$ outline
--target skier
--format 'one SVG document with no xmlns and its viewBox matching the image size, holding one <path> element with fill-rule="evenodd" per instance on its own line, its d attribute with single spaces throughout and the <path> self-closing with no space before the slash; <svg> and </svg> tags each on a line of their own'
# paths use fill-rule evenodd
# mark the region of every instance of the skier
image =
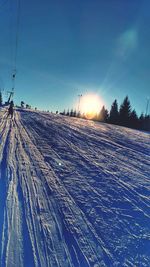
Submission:
<svg viewBox="0 0 150 267">
<path fill-rule="evenodd" d="M 10 114 L 11 116 L 11 120 L 13 118 L 14 108 L 14 104 L 12 100 L 10 103 L 9 109 L 8 107 L 8 116 L 7 116 L 8 118 Z"/>
</svg>

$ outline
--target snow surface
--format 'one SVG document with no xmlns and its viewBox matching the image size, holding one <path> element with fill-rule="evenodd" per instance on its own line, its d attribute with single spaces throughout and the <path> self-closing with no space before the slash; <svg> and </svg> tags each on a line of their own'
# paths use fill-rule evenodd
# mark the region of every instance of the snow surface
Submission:
<svg viewBox="0 0 150 267">
<path fill-rule="evenodd" d="M 109 266 L 122 267 L 139 267 L 150 266 L 150 134 L 122 127 L 46 113 L 16 110 L 13 122 L 10 118 L 6 119 L 6 111 L 1 109 L 0 116 L 0 267 L 48 267 L 67 266 L 84 267 L 88 266 L 99 267 Z"/>
</svg>

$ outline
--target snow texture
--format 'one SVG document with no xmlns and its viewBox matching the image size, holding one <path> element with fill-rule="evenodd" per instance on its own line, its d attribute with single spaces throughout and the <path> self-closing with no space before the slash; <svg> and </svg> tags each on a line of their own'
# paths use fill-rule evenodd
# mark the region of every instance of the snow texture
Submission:
<svg viewBox="0 0 150 267">
<path fill-rule="evenodd" d="M 145 267 L 150 266 L 150 134 L 122 127 L 46 113 L 20 110 L 16 110 L 13 121 L 7 117 L 6 110 L 2 109 L 0 113 L 0 267 L 90 267 L 103 267 L 107 266 L 114 267 Z"/>
</svg>

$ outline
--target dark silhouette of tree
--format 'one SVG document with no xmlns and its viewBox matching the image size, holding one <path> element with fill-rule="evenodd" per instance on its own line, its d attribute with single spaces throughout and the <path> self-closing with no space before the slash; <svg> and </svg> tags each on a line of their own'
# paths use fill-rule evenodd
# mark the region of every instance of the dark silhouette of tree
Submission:
<svg viewBox="0 0 150 267">
<path fill-rule="evenodd" d="M 123 102 L 120 107 L 119 114 L 119 124 L 125 126 L 129 127 L 127 126 L 129 126 L 131 111 L 131 107 L 130 102 L 128 98 L 128 96 L 126 96 Z"/>
<path fill-rule="evenodd" d="M 139 127 L 139 120 L 136 112 L 135 109 L 131 112 L 130 116 L 129 120 L 130 120 L 129 126 L 132 128 L 138 129 Z"/>
<path fill-rule="evenodd" d="M 25 105 L 24 101 L 21 101 L 21 108 L 24 108 L 24 104 Z"/>
<path fill-rule="evenodd" d="M 145 120 L 146 130 L 150 131 L 150 115 L 146 115 L 148 116 L 145 116 Z"/>
<path fill-rule="evenodd" d="M 109 118 L 109 113 L 107 109 L 105 109 L 104 120 L 104 122 L 108 122 Z"/>
<path fill-rule="evenodd" d="M 81 116 L 81 114 L 79 110 L 76 115 L 76 117 L 80 118 Z"/>
<path fill-rule="evenodd" d="M 109 114 L 107 109 L 105 109 L 105 106 L 103 106 L 98 116 L 98 121 L 105 122 L 109 121 L 108 120 Z"/>
<path fill-rule="evenodd" d="M 98 115 L 97 113 L 97 120 L 99 121 L 103 121 L 105 111 L 105 107 L 103 106 L 100 111 Z"/>
<path fill-rule="evenodd" d="M 144 114 L 142 112 L 139 118 L 139 128 L 142 129 L 143 129 L 144 123 Z"/>
<path fill-rule="evenodd" d="M 76 117 L 77 115 L 77 113 L 75 109 L 73 112 L 73 117 Z"/>
<path fill-rule="evenodd" d="M 118 104 L 116 99 L 115 99 L 111 106 L 109 118 L 109 122 L 113 124 L 118 124 L 119 120 L 119 119 Z"/>
<path fill-rule="evenodd" d="M 71 115 L 70 114 L 70 112 L 68 108 L 66 115 L 67 116 Z"/>
<path fill-rule="evenodd" d="M 110 113 L 110 115 L 107 109 L 106 109 L 104 105 L 98 115 L 97 113 L 92 120 L 115 124 L 124 126 L 136 129 L 138 129 L 146 131 L 150 131 L 150 115 L 145 115 L 141 114 L 139 119 L 135 110 L 136 109 L 132 110 L 130 102 L 128 96 L 126 96 L 120 106 L 119 112 L 118 109 L 118 104 L 116 98 L 114 101 L 111 106 Z M 80 114 L 80 111 L 76 112 L 78 111 L 71 109 L 71 111 L 68 109 L 67 113 L 64 109 L 64 112 L 60 113 L 60 114 L 68 116 L 82 118 L 82 119 L 86 119 L 89 117 L 84 113 Z M 31 106 L 27 105 L 26 106 L 26 107 L 31 108 Z"/>
<path fill-rule="evenodd" d="M 61 115 L 66 115 L 66 112 L 64 108 L 64 111 L 59 113 Z"/>
<path fill-rule="evenodd" d="M 150 131 L 150 115 L 144 116 L 144 114 L 142 113 L 139 118 L 139 129 L 147 131 Z"/>
<path fill-rule="evenodd" d="M 1 107 L 3 102 L 2 99 L 2 93 L 0 91 L 0 105 Z"/>
<path fill-rule="evenodd" d="M 70 114 L 71 117 L 73 117 L 73 109 L 71 109 Z"/>
<path fill-rule="evenodd" d="M 31 109 L 31 105 L 27 104 L 26 103 L 26 108 L 29 109 Z"/>
</svg>

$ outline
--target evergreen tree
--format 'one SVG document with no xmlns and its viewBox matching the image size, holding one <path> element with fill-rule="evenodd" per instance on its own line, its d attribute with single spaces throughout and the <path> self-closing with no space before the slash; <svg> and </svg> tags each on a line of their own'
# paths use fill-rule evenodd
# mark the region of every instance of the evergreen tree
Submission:
<svg viewBox="0 0 150 267">
<path fill-rule="evenodd" d="M 144 114 L 142 112 L 139 118 L 139 128 L 142 129 L 142 127 L 144 119 Z"/>
<path fill-rule="evenodd" d="M 3 103 L 2 98 L 2 93 L 0 91 L 0 106 L 2 106 L 2 101 Z"/>
<path fill-rule="evenodd" d="M 109 113 L 107 109 L 105 109 L 104 120 L 104 122 L 108 122 L 109 118 Z"/>
<path fill-rule="evenodd" d="M 129 120 L 130 118 L 130 122 L 129 126 L 132 128 L 138 129 L 139 127 L 139 120 L 136 112 L 135 109 L 131 112 L 130 116 Z"/>
<path fill-rule="evenodd" d="M 139 128 L 142 129 L 143 129 L 144 123 L 144 114 L 142 112 L 139 118 Z"/>
<path fill-rule="evenodd" d="M 70 115 L 69 108 L 66 114 L 66 116 L 69 116 Z"/>
<path fill-rule="evenodd" d="M 144 117 L 143 130 L 148 131 L 150 131 L 150 115 L 145 115 Z"/>
<path fill-rule="evenodd" d="M 66 113 L 65 108 L 63 112 L 61 112 L 61 115 L 66 115 Z"/>
<path fill-rule="evenodd" d="M 26 108 L 29 109 L 31 109 L 31 105 L 27 104 L 26 103 Z"/>
<path fill-rule="evenodd" d="M 24 104 L 25 105 L 24 101 L 21 101 L 21 108 L 24 108 Z"/>
<path fill-rule="evenodd" d="M 104 106 L 103 106 L 98 116 L 98 120 L 103 122 L 107 122 L 108 120 L 108 115 L 109 117 L 108 113 L 108 110 L 104 108 L 106 107 Z"/>
<path fill-rule="evenodd" d="M 81 114 L 79 110 L 76 115 L 76 117 L 80 118 L 81 116 Z"/>
<path fill-rule="evenodd" d="M 146 130 L 150 131 L 150 115 L 147 115 L 146 118 Z"/>
<path fill-rule="evenodd" d="M 105 112 L 105 107 L 103 106 L 100 111 L 97 117 L 98 122 L 99 121 L 103 121 Z"/>
<path fill-rule="evenodd" d="M 77 114 L 76 110 L 74 110 L 73 115 L 75 117 L 77 117 Z"/>
<path fill-rule="evenodd" d="M 130 119 L 131 109 L 130 100 L 129 102 L 128 96 L 126 96 L 123 102 L 120 107 L 119 114 L 119 124 L 125 126 L 129 126 Z"/>
<path fill-rule="evenodd" d="M 70 116 L 73 117 L 73 109 L 71 109 Z"/>
<path fill-rule="evenodd" d="M 117 124 L 118 122 L 119 117 L 118 106 L 117 100 L 115 99 L 111 106 L 110 114 L 109 118 L 109 122 L 113 124 Z"/>
</svg>

